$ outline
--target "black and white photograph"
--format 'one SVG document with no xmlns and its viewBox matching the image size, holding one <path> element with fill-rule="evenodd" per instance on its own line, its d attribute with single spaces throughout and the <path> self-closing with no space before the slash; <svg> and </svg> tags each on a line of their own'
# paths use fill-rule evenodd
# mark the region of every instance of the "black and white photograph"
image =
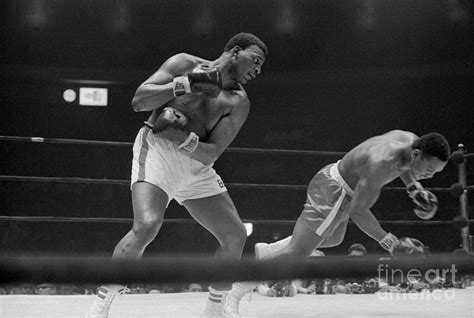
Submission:
<svg viewBox="0 0 474 318">
<path fill-rule="evenodd" d="M 66 0 L 4 0 L 0 6 L 0 74 L 1 80 L 0 145 L 0 318 L 198 318 L 435 317 L 474 318 L 474 1 L 467 0 Z"/>
</svg>

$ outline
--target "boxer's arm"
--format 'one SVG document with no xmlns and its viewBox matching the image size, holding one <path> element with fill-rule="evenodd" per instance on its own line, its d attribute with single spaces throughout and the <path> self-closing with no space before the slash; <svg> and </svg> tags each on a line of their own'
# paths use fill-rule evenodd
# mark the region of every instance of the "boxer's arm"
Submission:
<svg viewBox="0 0 474 318">
<path fill-rule="evenodd" d="M 377 241 L 382 240 L 387 234 L 371 211 L 369 210 L 375 203 L 379 197 L 381 190 L 383 186 L 384 172 L 386 168 L 383 164 L 371 163 L 367 163 L 367 167 L 358 182 L 354 190 L 354 194 L 349 207 L 349 214 L 354 223 L 365 233 Z"/>
<path fill-rule="evenodd" d="M 171 57 L 161 65 L 159 69 L 146 80 L 138 87 L 132 100 L 132 104 L 133 110 L 137 112 L 144 111 L 151 111 L 161 107 L 169 101 L 175 98 L 173 91 L 174 84 L 173 79 L 177 76 L 181 75 L 192 69 L 196 65 L 196 61 L 194 57 L 188 54 L 180 53 Z"/>
<path fill-rule="evenodd" d="M 401 180 L 402 180 L 405 185 L 406 186 L 416 181 L 415 177 L 414 176 L 411 171 L 408 171 L 399 176 Z"/>
<path fill-rule="evenodd" d="M 382 227 L 371 211 L 369 209 L 356 213 L 350 216 L 353 221 L 362 231 L 375 240 L 379 241 L 383 239 L 387 233 Z"/>
<path fill-rule="evenodd" d="M 213 129 L 205 143 L 200 141 L 197 147 L 193 152 L 189 154 L 191 158 L 199 161 L 206 165 L 215 162 L 229 145 L 230 145 L 237 135 L 247 118 L 250 110 L 250 103 L 245 92 L 239 91 L 232 97 L 234 105 L 229 114 L 224 115 Z"/>
</svg>

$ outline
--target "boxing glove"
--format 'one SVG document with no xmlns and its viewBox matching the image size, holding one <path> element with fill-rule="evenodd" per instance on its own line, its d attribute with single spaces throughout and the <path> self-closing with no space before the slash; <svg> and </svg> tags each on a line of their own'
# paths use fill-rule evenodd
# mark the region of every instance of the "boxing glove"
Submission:
<svg viewBox="0 0 474 318">
<path fill-rule="evenodd" d="M 188 118 L 181 112 L 171 107 L 165 107 L 160 114 L 152 127 L 152 130 L 155 135 L 161 138 L 169 140 L 179 145 L 179 149 L 183 150 L 189 153 L 194 152 L 198 146 L 199 142 L 199 136 L 190 130 Z"/>
<path fill-rule="evenodd" d="M 412 255 L 412 256 L 419 255 L 423 255 L 425 252 L 425 245 L 420 241 L 416 239 L 407 237 L 403 237 L 399 239 L 399 244 L 396 245 L 391 253 L 395 256 L 399 256 Z"/>
<path fill-rule="evenodd" d="M 432 192 L 425 190 L 419 182 L 415 181 L 407 185 L 407 192 L 409 196 L 413 201 L 417 207 L 413 209 L 414 213 L 420 218 L 426 220 L 430 219 L 436 214 L 438 207 L 438 201 L 436 196 Z"/>
<path fill-rule="evenodd" d="M 199 69 L 192 72 L 184 76 L 175 77 L 173 80 L 173 93 L 175 97 L 177 97 L 187 93 L 201 93 L 205 94 L 208 98 L 215 98 L 219 95 L 222 88 L 222 79 L 219 70 L 215 69 Z"/>
<path fill-rule="evenodd" d="M 172 128 L 185 132 L 186 134 L 189 133 L 189 121 L 187 117 L 183 113 L 176 109 L 172 107 L 163 108 L 155 121 L 152 126 L 152 130 L 154 134 L 159 133 L 167 129 Z"/>
</svg>

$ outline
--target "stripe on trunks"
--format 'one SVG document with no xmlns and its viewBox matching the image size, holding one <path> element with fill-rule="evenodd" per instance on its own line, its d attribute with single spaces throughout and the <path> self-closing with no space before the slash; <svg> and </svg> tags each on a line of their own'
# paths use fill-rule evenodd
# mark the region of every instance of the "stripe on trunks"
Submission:
<svg viewBox="0 0 474 318">
<path fill-rule="evenodd" d="M 139 166 L 138 181 L 144 181 L 145 179 L 145 168 L 146 158 L 148 153 L 148 149 L 147 136 L 151 128 L 147 127 L 142 128 L 144 129 L 142 137 L 140 150 L 139 159 Z"/>
</svg>

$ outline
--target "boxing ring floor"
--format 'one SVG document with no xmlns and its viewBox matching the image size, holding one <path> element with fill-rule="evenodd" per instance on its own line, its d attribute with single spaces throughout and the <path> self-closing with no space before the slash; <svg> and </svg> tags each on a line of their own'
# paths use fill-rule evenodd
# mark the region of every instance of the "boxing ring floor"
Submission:
<svg viewBox="0 0 474 318">
<path fill-rule="evenodd" d="M 242 318 L 265 318 L 353 317 L 474 317 L 474 286 L 463 289 L 440 290 L 432 295 L 428 292 L 412 294 L 395 294 L 385 293 L 354 295 L 350 294 L 322 295 L 306 295 L 300 294 L 294 297 L 278 298 L 270 298 L 254 292 L 250 299 L 247 294 L 241 302 L 240 311 Z M 155 317 L 176 318 L 199 317 L 208 295 L 207 291 L 198 293 L 140 294 L 120 295 L 113 303 L 109 318 Z M 2 295 L 0 299 L 0 318 L 23 317 L 47 318 L 84 317 L 94 299 L 95 295 L 54 295 L 50 296 L 30 295 Z"/>
</svg>

